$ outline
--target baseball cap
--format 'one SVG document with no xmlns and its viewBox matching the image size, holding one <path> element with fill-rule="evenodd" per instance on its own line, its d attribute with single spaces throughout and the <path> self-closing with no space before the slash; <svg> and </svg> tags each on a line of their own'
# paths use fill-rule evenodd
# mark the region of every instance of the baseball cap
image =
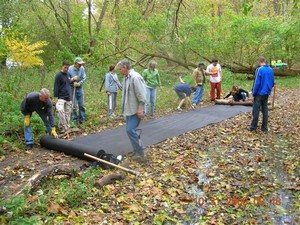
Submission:
<svg viewBox="0 0 300 225">
<path fill-rule="evenodd" d="M 198 65 L 198 67 L 203 66 L 204 66 L 206 65 L 202 62 L 199 62 Z"/>
<path fill-rule="evenodd" d="M 79 64 L 83 64 L 85 62 L 81 59 L 83 58 L 77 57 L 76 57 L 74 61 L 74 62 Z"/>
</svg>

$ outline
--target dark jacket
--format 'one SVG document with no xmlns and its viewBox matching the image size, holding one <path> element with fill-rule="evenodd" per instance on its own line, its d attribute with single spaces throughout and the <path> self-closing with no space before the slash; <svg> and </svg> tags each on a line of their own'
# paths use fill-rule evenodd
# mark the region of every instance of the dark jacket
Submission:
<svg viewBox="0 0 300 225">
<path fill-rule="evenodd" d="M 56 76 L 55 78 L 54 87 L 54 97 L 58 97 L 56 98 L 61 99 L 68 101 L 71 101 L 71 79 L 68 73 L 64 73 L 60 71 Z"/>
<path fill-rule="evenodd" d="M 243 99 L 241 92 L 242 94 L 242 92 L 246 93 L 247 97 L 249 97 L 249 92 L 245 90 L 240 88 L 238 92 L 235 92 L 235 93 L 231 91 L 231 92 L 224 97 L 224 99 L 225 99 L 232 95 L 235 101 L 239 101 L 239 100 Z"/>
<path fill-rule="evenodd" d="M 44 102 L 40 101 L 39 97 L 40 93 L 38 92 L 31 92 L 24 98 L 20 106 L 20 107 L 22 114 L 31 116 L 34 111 L 38 113 L 44 122 L 48 121 L 47 120 L 47 118 L 49 122 L 51 127 L 55 127 L 54 119 L 53 114 L 52 107 L 52 103 L 49 98 L 48 102 Z"/>
</svg>

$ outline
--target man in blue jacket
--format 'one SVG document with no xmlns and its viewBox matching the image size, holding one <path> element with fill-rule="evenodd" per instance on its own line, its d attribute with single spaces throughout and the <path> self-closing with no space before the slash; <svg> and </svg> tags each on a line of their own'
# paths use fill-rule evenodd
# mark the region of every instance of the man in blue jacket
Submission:
<svg viewBox="0 0 300 225">
<path fill-rule="evenodd" d="M 254 98 L 253 107 L 253 117 L 252 122 L 249 129 L 250 131 L 254 131 L 258 128 L 257 127 L 259 117 L 260 107 L 262 110 L 263 117 L 262 121 L 262 125 L 261 128 L 263 132 L 267 133 L 268 131 L 268 98 L 271 93 L 272 89 L 274 85 L 274 73 L 270 66 L 266 65 L 266 61 L 264 57 L 260 56 L 258 59 L 259 68 L 257 68 L 255 75 L 255 79 L 253 87 L 252 94 Z"/>
</svg>

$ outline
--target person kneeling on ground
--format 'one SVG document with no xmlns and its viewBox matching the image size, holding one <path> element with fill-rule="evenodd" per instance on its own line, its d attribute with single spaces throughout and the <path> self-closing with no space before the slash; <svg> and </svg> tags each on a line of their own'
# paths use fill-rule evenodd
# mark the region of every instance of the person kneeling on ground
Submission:
<svg viewBox="0 0 300 225">
<path fill-rule="evenodd" d="M 35 111 L 40 117 L 43 121 L 45 126 L 46 126 L 47 132 L 55 138 L 59 137 L 58 136 L 56 132 L 54 118 L 52 108 L 52 103 L 49 98 L 50 94 L 49 95 L 49 90 L 45 88 L 44 88 L 39 92 L 32 92 L 27 95 L 22 102 L 20 107 L 22 113 L 25 117 L 24 122 L 24 133 L 26 145 L 26 150 L 30 150 L 33 146 L 34 143 L 32 135 L 32 130 L 30 121 L 32 113 Z"/>
<path fill-rule="evenodd" d="M 183 81 L 181 77 L 179 77 L 181 84 L 179 84 L 175 85 L 174 89 L 180 100 L 179 104 L 177 108 L 177 110 L 182 111 L 182 106 L 185 101 L 185 99 L 187 99 L 191 108 L 194 109 L 194 106 L 192 105 L 190 97 L 191 93 L 195 92 L 196 91 L 196 87 L 191 86 Z"/>
<path fill-rule="evenodd" d="M 239 86 L 233 86 L 232 89 L 229 94 L 228 94 L 223 98 L 225 99 L 231 96 L 233 96 L 233 98 L 235 102 L 239 102 L 241 100 L 244 102 L 246 99 L 246 97 L 249 97 L 249 92 L 243 89 L 238 87 Z"/>
</svg>

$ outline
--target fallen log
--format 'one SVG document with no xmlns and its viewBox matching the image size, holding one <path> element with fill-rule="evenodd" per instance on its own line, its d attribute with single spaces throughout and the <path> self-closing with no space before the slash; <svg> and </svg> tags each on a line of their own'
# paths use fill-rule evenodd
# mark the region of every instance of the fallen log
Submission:
<svg viewBox="0 0 300 225">
<path fill-rule="evenodd" d="M 98 181 L 94 183 L 94 186 L 99 189 L 106 185 L 111 184 L 113 184 L 116 180 L 120 180 L 124 179 L 124 175 L 122 174 L 116 173 L 112 173 L 114 174 L 109 174 L 103 177 Z"/>
<path fill-rule="evenodd" d="M 74 177 L 78 175 L 78 172 L 70 167 L 71 166 L 67 163 L 68 164 L 60 164 L 51 166 L 40 171 L 32 176 L 21 188 L 15 195 L 19 195 L 25 191 L 23 190 L 28 190 L 28 188 L 30 192 L 32 192 L 36 191 L 40 187 L 42 183 L 50 177 L 61 175 L 64 175 L 70 177 Z"/>
<path fill-rule="evenodd" d="M 274 74 L 275 76 L 284 77 L 291 76 L 295 76 L 300 74 L 300 70 L 288 69 L 283 69 L 273 68 Z M 238 73 L 249 74 L 253 75 L 253 79 L 254 78 L 255 70 L 255 68 L 236 67 L 231 67 L 227 65 L 225 66 L 221 65 L 224 67 L 222 68 L 227 68 L 229 70 L 234 73 Z"/>
<path fill-rule="evenodd" d="M 216 99 L 215 102 L 216 104 L 227 105 L 237 105 L 252 106 L 253 104 L 253 102 L 251 101 L 240 102 L 236 102 L 231 99 Z"/>
</svg>

